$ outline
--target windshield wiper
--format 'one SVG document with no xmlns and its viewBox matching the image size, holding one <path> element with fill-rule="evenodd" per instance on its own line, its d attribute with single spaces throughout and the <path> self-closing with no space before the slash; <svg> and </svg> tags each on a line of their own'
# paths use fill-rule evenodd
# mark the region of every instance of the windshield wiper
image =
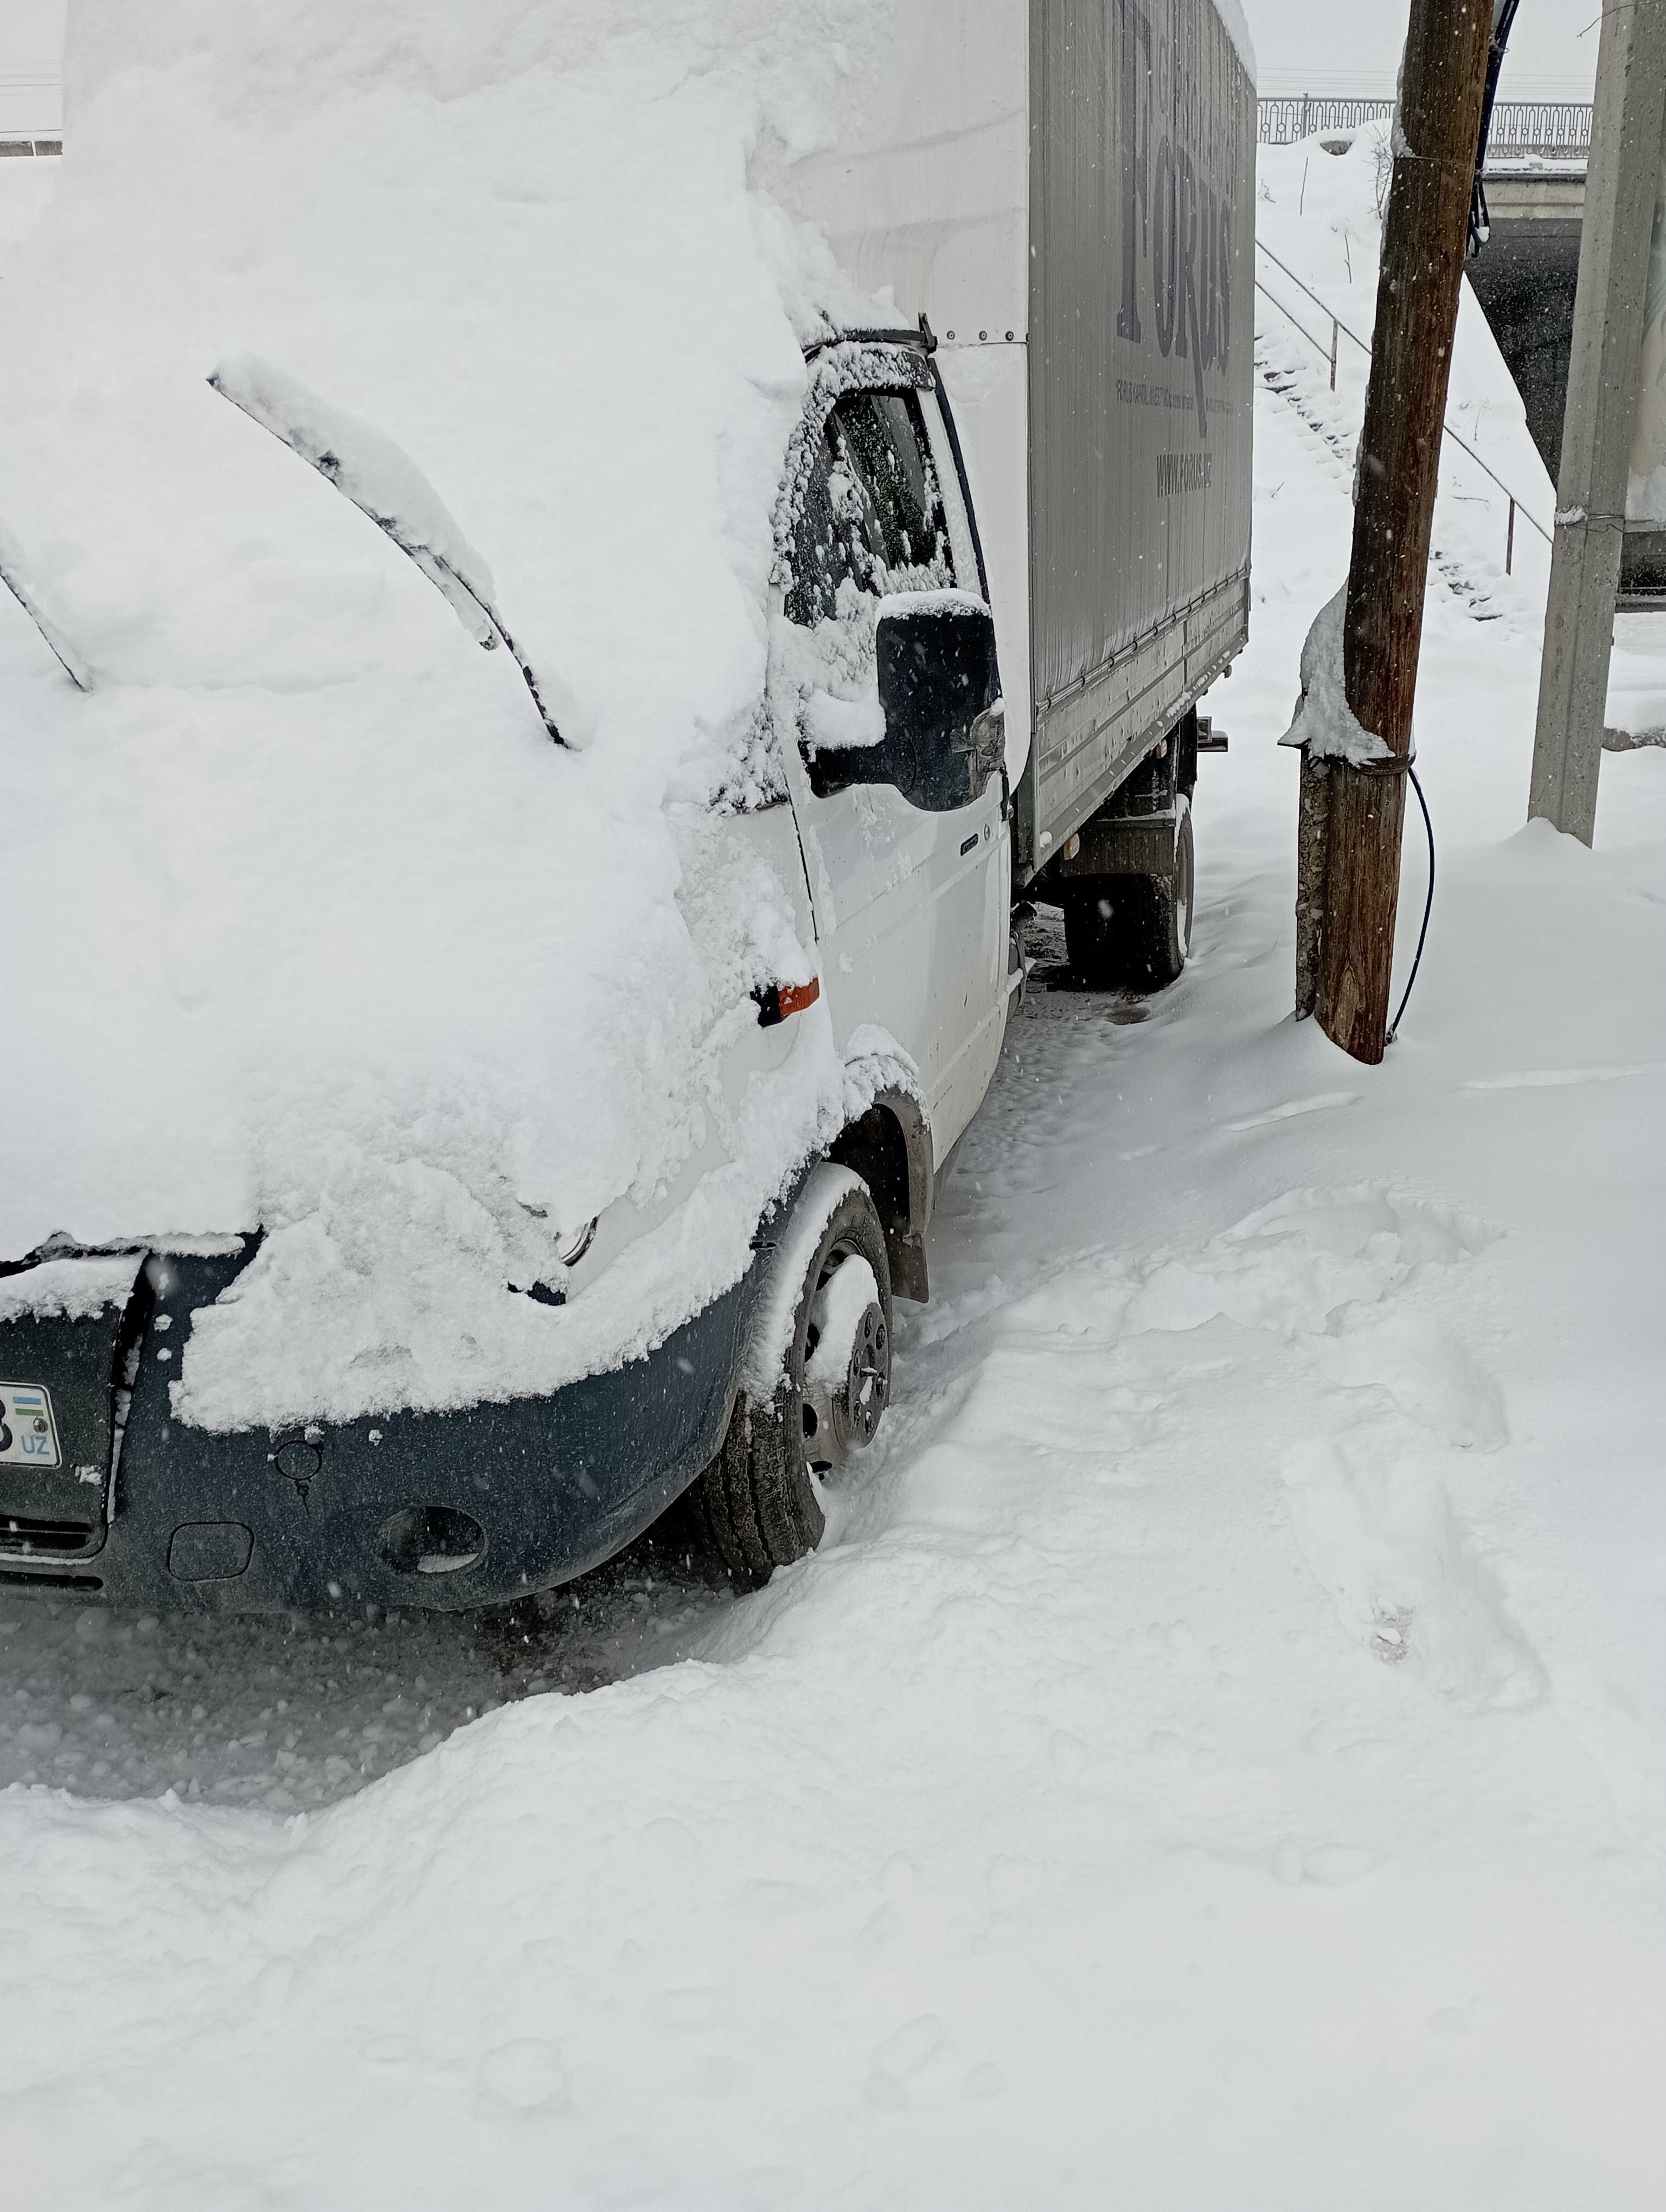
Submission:
<svg viewBox="0 0 1666 2212">
<path fill-rule="evenodd" d="M 28 562 L 21 547 L 5 528 L 0 525 L 0 580 L 28 615 L 47 646 L 77 688 L 89 693 L 94 688 L 91 670 L 60 629 L 40 608 L 27 584 Z"/>
<path fill-rule="evenodd" d="M 210 386 L 294 451 L 388 536 L 443 595 L 469 634 L 487 651 L 502 642 L 518 667 L 544 727 L 556 744 L 575 750 L 584 743 L 583 722 L 571 700 L 563 701 L 561 726 L 545 697 L 558 688 L 545 672 L 538 672 L 514 641 L 495 604 L 495 586 L 489 568 L 465 537 L 429 482 L 402 448 L 375 427 L 333 405 L 276 365 L 250 353 L 222 360 L 208 378 Z"/>
</svg>

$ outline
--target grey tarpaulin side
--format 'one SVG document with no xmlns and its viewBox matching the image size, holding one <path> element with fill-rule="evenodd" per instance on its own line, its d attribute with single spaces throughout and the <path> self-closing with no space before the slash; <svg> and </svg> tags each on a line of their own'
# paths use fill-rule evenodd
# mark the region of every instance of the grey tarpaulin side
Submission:
<svg viewBox="0 0 1666 2212">
<path fill-rule="evenodd" d="M 1125 776 L 1146 748 L 1183 712 L 1247 637 L 1253 353 L 1256 89 L 1209 0 L 1031 0 L 1030 509 L 1034 742 L 1018 797 L 1017 865 L 1026 878 Z"/>
</svg>

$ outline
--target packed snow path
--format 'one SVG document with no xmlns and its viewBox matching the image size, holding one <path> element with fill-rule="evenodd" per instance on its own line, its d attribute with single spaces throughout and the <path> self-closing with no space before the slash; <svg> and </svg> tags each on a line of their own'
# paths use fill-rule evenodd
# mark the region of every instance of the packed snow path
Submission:
<svg viewBox="0 0 1666 2212">
<path fill-rule="evenodd" d="M 0 1604 L 0 1748 L 18 1785 L 0 1796 L 0 2120 L 8 2204 L 153 2208 L 655 2204 L 684 2207 L 1655 2207 L 1666 2191 L 1657 2079 L 1666 2021 L 1659 1875 L 1666 1815 L 1666 1522 L 1660 1346 L 1666 1026 L 1666 757 L 1607 757 L 1596 853 L 1522 829 L 1538 643 L 1516 594 L 1485 624 L 1441 581 L 1431 592 L 1417 736 L 1442 852 L 1431 949 L 1399 1043 L 1368 1072 L 1290 1019 L 1295 764 L 1280 752 L 1302 635 L 1346 565 L 1347 495 L 1302 413 L 1264 391 L 1257 419 L 1256 598 L 1251 650 L 1212 704 L 1233 742 L 1201 784 L 1195 958 L 1178 987 L 1141 1005 L 1048 987 L 1054 918 L 1034 925 L 1039 977 L 948 1188 L 932 1245 L 934 1302 L 903 1328 L 894 1413 L 844 1488 L 824 1550 L 743 1601 L 623 1568 L 516 1651 L 464 1625 L 157 1627 Z M 1402 954 L 1410 954 L 1423 878 L 1408 837 Z"/>
</svg>

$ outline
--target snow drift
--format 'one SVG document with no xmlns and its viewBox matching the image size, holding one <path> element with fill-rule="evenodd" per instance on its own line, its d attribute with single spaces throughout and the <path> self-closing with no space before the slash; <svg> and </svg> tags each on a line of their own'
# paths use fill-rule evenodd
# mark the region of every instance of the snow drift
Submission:
<svg viewBox="0 0 1666 2212">
<path fill-rule="evenodd" d="M 30 587 L 94 684 L 78 694 L 19 605 L 0 604 L 0 789 L 13 916 L 0 963 L 12 1036 L 27 1041 L 0 1109 L 0 1252 L 263 1229 L 267 1240 L 244 1286 L 328 1343 L 351 1323 L 351 1352 L 284 1412 L 447 1404 L 552 1385 L 573 1368 L 641 1350 L 741 1271 L 752 1221 L 843 1100 L 827 1026 L 806 1023 L 769 1101 L 756 1102 L 745 1176 L 707 1188 L 700 1239 L 669 1239 L 607 1317 L 509 1302 L 505 1282 L 550 1279 L 572 1231 L 620 1197 L 663 1198 L 721 1114 L 719 1059 L 753 982 L 803 960 L 783 890 L 707 802 L 736 777 L 763 688 L 772 497 L 804 386 L 800 335 L 839 293 L 830 256 L 748 183 L 755 149 L 792 155 L 823 131 L 818 103 L 888 17 L 885 0 L 684 0 L 681 5 L 304 0 L 275 17 L 176 0 L 145 9 L 81 0 L 70 24 L 71 147 L 52 208 L 9 269 L 0 363 L 0 519 L 27 553 Z M 480 654 L 397 548 L 209 386 L 215 365 L 246 351 L 379 431 L 436 489 L 458 557 L 495 581 L 554 708 L 594 739 L 581 754 L 553 747 L 506 653 Z M 212 1330 L 185 1358 L 179 1409 L 234 1425 L 278 1410 L 211 1365 Z"/>
</svg>

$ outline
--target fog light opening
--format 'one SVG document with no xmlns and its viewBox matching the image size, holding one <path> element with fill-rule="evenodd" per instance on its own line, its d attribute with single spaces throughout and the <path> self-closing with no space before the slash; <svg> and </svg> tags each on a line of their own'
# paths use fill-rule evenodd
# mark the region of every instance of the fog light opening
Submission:
<svg viewBox="0 0 1666 2212">
<path fill-rule="evenodd" d="M 435 1576 L 458 1572 L 477 1563 L 486 1552 L 486 1536 L 483 1526 L 471 1516 L 448 1505 L 410 1505 L 389 1518 L 382 1526 L 378 1540 L 380 1555 L 397 1572 Z"/>
</svg>

